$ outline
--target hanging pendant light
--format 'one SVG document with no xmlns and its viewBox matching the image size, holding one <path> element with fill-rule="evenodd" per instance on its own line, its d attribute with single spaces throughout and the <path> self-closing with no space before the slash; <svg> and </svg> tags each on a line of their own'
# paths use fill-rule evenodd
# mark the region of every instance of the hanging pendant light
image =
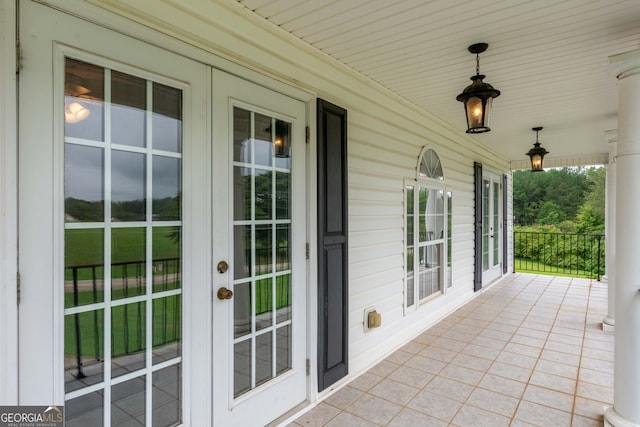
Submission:
<svg viewBox="0 0 640 427">
<path fill-rule="evenodd" d="M 467 128 L 466 133 L 481 133 L 490 131 L 489 125 L 489 116 L 492 100 L 500 95 L 500 91 L 496 89 L 490 84 L 483 82 L 485 75 L 480 74 L 479 65 L 479 54 L 485 51 L 488 47 L 488 43 L 477 43 L 468 47 L 469 52 L 476 54 L 476 75 L 471 77 L 472 84 L 466 87 L 461 94 L 456 97 L 457 100 L 464 103 L 468 129 Z"/>
<path fill-rule="evenodd" d="M 530 157 L 531 163 L 531 171 L 536 172 L 543 171 L 543 160 L 545 155 L 549 153 L 545 148 L 541 147 L 538 141 L 538 132 L 544 128 L 542 127 L 535 127 L 531 129 L 536 132 L 536 142 L 534 143 L 534 147 L 529 150 L 526 154 Z"/>
</svg>

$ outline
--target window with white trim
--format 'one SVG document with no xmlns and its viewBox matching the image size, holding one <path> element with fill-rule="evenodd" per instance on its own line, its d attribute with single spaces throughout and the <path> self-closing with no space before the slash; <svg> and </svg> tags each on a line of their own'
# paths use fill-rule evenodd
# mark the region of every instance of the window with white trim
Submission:
<svg viewBox="0 0 640 427">
<path fill-rule="evenodd" d="M 451 213 L 452 193 L 446 190 L 441 162 L 436 152 L 431 149 L 423 149 L 417 167 L 417 175 L 415 180 L 408 180 L 405 184 L 405 226 L 406 252 L 405 259 L 406 275 L 405 279 L 406 307 L 412 307 L 443 293 L 451 286 Z"/>
</svg>

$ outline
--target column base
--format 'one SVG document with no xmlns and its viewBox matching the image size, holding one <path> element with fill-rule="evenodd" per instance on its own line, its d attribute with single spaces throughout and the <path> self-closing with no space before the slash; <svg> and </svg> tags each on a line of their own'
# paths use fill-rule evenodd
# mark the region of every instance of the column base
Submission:
<svg viewBox="0 0 640 427">
<path fill-rule="evenodd" d="M 608 315 L 603 319 L 602 323 L 602 327 L 603 331 L 608 332 L 614 332 L 615 330 L 615 319 Z"/>
<path fill-rule="evenodd" d="M 604 411 L 604 427 L 640 427 L 640 424 L 630 421 L 623 417 L 615 411 L 614 407 L 606 407 Z"/>
</svg>

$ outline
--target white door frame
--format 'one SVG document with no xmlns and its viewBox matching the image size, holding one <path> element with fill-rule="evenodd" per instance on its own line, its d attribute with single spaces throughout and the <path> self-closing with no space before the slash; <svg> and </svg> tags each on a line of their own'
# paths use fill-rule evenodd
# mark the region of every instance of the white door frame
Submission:
<svg viewBox="0 0 640 427">
<path fill-rule="evenodd" d="M 483 245 L 482 249 L 483 255 L 482 263 L 483 269 L 482 275 L 483 279 L 482 281 L 483 285 L 491 283 L 492 281 L 501 276 L 502 256 L 501 258 L 502 242 L 502 216 L 502 204 L 503 204 L 501 188 L 502 184 L 500 175 L 494 173 L 489 171 L 483 171 L 482 181 L 483 223 Z M 488 222 L 489 229 L 485 229 L 484 215 L 485 203 L 487 203 L 488 215 L 489 215 Z M 488 200 L 485 200 L 485 183 L 488 179 L 489 185 L 489 190 L 487 196 Z M 485 269 L 485 251 L 487 251 L 488 261 L 488 267 Z M 488 248 L 484 244 L 484 237 L 488 233 Z M 496 253 L 496 244 L 497 246 L 497 256 Z"/>
<path fill-rule="evenodd" d="M 60 9 L 69 9 L 77 16 L 85 16 L 87 20 L 96 21 L 122 34 L 129 34 L 138 40 L 151 42 L 155 45 L 161 45 L 169 51 L 179 52 L 207 64 L 222 66 L 238 75 L 242 75 L 306 103 L 307 107 L 307 122 L 311 125 L 310 140 L 306 154 L 306 209 L 307 227 L 306 232 L 307 240 L 310 244 L 310 259 L 315 260 L 315 229 L 316 225 L 315 206 L 315 126 L 315 108 L 314 97 L 309 93 L 284 83 L 273 80 L 216 56 L 214 52 L 206 52 L 147 28 L 131 26 L 129 22 L 101 8 L 83 2 L 51 0 Z M 38 390 L 27 391 L 24 387 L 21 403 L 63 403 L 63 392 L 56 390 L 55 383 L 60 383 L 61 374 L 56 377 L 54 364 L 41 363 L 30 373 L 30 378 L 44 380 L 39 383 Z M 311 363 L 311 375 L 307 381 L 307 399 L 312 401 L 317 398 L 315 368 L 316 360 L 315 355 L 316 344 L 314 332 L 317 328 L 317 300 L 314 292 L 307 292 L 306 351 Z M 192 393 L 190 409 L 185 408 L 184 419 L 186 423 L 189 418 L 189 411 L 194 418 L 207 419 L 203 411 L 210 405 L 211 399 L 210 393 L 211 387 L 200 388 Z M 193 311 L 197 312 L 196 318 L 183 320 L 185 327 L 190 323 L 203 325 L 200 320 L 210 316 L 211 308 L 208 300 L 201 300 L 199 309 Z M 45 77 L 38 85 L 45 95 L 36 101 L 48 105 L 53 105 L 50 85 Z M 316 282 L 316 263 L 312 261 L 307 263 L 306 285 L 308 290 L 313 290 Z M 94 48 L 88 40 L 76 39 L 73 44 L 91 52 Z M 60 236 L 51 236 L 44 241 L 40 240 L 43 247 L 54 248 L 56 240 L 60 242 Z M 46 198 L 40 203 L 52 203 L 59 222 L 62 210 L 60 203 Z M 52 264 L 41 273 L 38 278 L 48 280 L 55 275 Z M 191 356 L 193 365 L 204 366 L 203 355 L 196 352 Z M 207 199 L 193 202 L 204 210 L 209 209 L 211 205 Z M 61 129 L 54 130 L 51 125 L 43 126 L 50 131 L 49 135 L 61 135 Z M 200 163 L 211 158 L 208 154 L 193 160 Z M 23 292 L 23 298 L 36 297 L 26 288 Z M 198 230 L 207 230 L 210 224 L 197 224 Z M 211 259 L 210 254 L 205 251 L 198 257 Z M 21 195 L 35 189 L 28 186 L 21 191 Z M 113 55 L 117 52 L 118 43 L 112 43 Z M 29 59 L 34 52 L 29 52 L 26 56 L 26 68 Z M 102 52 L 107 56 L 112 56 L 108 48 Z M 200 329 L 199 336 L 207 335 L 207 331 Z M 59 186 L 62 179 L 58 175 L 56 182 Z M 205 107 L 200 113 L 207 115 L 208 111 Z M 45 318 L 53 318 L 52 314 L 45 314 Z M 38 340 L 32 340 L 31 350 L 35 348 L 34 342 Z M 210 270 L 199 272 L 203 274 L 210 274 Z M 62 76 L 57 76 L 55 80 L 60 81 Z M 82 26 L 91 25 L 83 21 Z M 58 153 L 58 164 L 62 161 Z M 45 171 L 51 167 L 45 165 Z M 50 345 L 62 345 L 51 342 Z M 208 139 L 203 134 L 203 141 Z M 203 375 L 202 370 L 196 375 Z M 24 138 L 30 137 L 25 133 Z M 185 370 L 185 377 L 189 375 Z M 44 337 L 44 332 L 39 335 Z M 200 408 L 202 413 L 198 414 Z"/>
</svg>

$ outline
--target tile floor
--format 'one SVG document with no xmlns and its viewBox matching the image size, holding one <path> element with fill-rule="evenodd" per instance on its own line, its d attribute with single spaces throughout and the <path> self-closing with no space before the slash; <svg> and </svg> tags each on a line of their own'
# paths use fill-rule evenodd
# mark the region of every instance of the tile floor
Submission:
<svg viewBox="0 0 640 427">
<path fill-rule="evenodd" d="M 508 276 L 331 395 L 314 408 L 291 423 L 288 427 L 309 426 L 425 426 L 496 426 L 603 426 L 603 407 L 613 402 L 613 334 L 602 331 L 601 322 L 607 311 L 607 284 L 584 279 L 518 274 Z"/>
</svg>

